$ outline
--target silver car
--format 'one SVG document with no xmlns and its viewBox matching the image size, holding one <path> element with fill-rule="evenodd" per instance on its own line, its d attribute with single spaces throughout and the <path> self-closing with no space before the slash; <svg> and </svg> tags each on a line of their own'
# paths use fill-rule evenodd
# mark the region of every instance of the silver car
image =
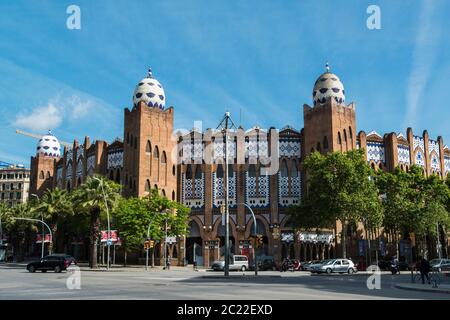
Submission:
<svg viewBox="0 0 450 320">
<path fill-rule="evenodd" d="M 247 256 L 243 255 L 233 255 L 230 260 L 229 269 L 230 270 L 238 270 L 245 271 L 249 269 L 248 258 Z M 219 261 L 214 261 L 212 265 L 211 266 L 212 269 L 216 271 L 219 270 L 219 271 L 223 271 L 225 266 L 225 261 L 223 260 L 217 260 Z"/>
<path fill-rule="evenodd" d="M 352 261 L 348 259 L 332 259 L 326 261 L 322 264 L 313 266 L 312 270 L 310 271 L 313 273 L 328 273 L 326 274 L 335 273 L 347 273 L 351 274 L 357 271 L 356 267 Z"/>
</svg>

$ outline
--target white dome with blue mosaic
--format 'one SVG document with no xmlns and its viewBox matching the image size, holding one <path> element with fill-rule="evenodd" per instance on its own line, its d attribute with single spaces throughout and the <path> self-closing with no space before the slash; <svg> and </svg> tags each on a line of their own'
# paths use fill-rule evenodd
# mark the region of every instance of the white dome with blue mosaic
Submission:
<svg viewBox="0 0 450 320">
<path fill-rule="evenodd" d="M 339 104 L 343 104 L 345 101 L 345 92 L 344 87 L 341 81 L 338 76 L 330 72 L 330 68 L 327 63 L 326 68 L 326 72 L 324 73 L 316 80 L 313 91 L 313 98 L 314 106 L 323 104 L 330 98 L 335 100 Z"/>
<path fill-rule="evenodd" d="M 61 153 L 61 147 L 59 142 L 57 138 L 49 131 L 47 135 L 41 136 L 43 137 L 39 139 L 37 146 L 37 151 L 36 149 L 37 154 L 40 154 L 45 156 L 54 157 L 60 157 Z"/>
<path fill-rule="evenodd" d="M 163 110 L 165 106 L 165 94 L 162 86 L 158 80 L 152 77 L 151 69 L 149 69 L 148 76 L 140 81 L 136 87 L 133 96 L 133 103 L 135 107 L 142 101 L 148 106 L 154 108 L 158 108 Z"/>
</svg>

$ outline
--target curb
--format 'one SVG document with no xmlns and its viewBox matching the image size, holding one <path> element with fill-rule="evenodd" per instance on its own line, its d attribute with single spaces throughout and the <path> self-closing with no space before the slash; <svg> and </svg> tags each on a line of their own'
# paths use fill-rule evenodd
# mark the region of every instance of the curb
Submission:
<svg viewBox="0 0 450 320">
<path fill-rule="evenodd" d="M 450 294 L 450 289 L 429 288 L 420 288 L 410 287 L 398 284 L 394 286 L 395 288 L 403 290 L 415 291 L 426 292 L 441 293 L 446 294 Z"/>
<path fill-rule="evenodd" d="M 273 278 L 282 278 L 281 275 L 257 275 L 259 276 L 251 275 L 235 275 L 227 277 L 223 276 L 218 276 L 215 275 L 211 276 L 201 276 L 201 278 L 208 279 L 214 279 L 227 280 L 244 279 L 248 280 L 250 279 L 254 279 Z"/>
</svg>

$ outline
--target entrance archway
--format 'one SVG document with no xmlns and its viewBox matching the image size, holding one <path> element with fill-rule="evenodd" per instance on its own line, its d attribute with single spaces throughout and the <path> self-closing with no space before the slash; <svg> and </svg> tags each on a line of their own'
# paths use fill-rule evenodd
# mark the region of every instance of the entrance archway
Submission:
<svg viewBox="0 0 450 320">
<path fill-rule="evenodd" d="M 189 234 L 186 238 L 186 257 L 188 264 L 193 264 L 195 260 L 198 266 L 204 266 L 203 253 L 203 243 L 201 235 L 199 225 L 194 221 L 189 222 Z"/>
</svg>

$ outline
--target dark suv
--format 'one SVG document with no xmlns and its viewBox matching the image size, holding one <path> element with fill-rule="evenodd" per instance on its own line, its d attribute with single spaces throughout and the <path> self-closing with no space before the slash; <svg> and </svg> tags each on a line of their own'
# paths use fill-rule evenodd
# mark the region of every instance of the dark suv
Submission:
<svg viewBox="0 0 450 320">
<path fill-rule="evenodd" d="M 60 271 L 65 270 L 72 264 L 76 264 L 76 260 L 72 256 L 64 254 L 54 254 L 46 256 L 39 261 L 29 263 L 26 267 L 28 271 L 32 273 L 38 270 L 45 272 L 49 270 L 53 270 L 57 273 L 62 272 Z"/>
<path fill-rule="evenodd" d="M 274 271 L 278 269 L 273 257 L 269 256 L 264 256 L 262 257 L 258 257 L 258 270 L 263 271 L 269 270 Z M 254 261 L 250 267 L 251 271 L 255 269 L 255 264 Z"/>
</svg>

